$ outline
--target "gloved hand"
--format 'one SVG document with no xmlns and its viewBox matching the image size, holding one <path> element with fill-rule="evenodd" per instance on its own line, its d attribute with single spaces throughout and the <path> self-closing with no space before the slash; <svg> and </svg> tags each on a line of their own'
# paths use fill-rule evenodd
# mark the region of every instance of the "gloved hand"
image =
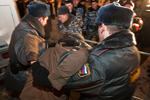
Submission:
<svg viewBox="0 0 150 100">
<path fill-rule="evenodd" d="M 66 43 L 61 46 L 79 46 L 80 44 L 81 43 L 77 40 L 72 38 L 61 38 L 58 42 L 58 43 L 62 42 Z"/>
<path fill-rule="evenodd" d="M 72 33 L 74 34 L 70 34 L 69 37 L 77 40 L 81 40 L 84 41 L 84 37 L 79 33 Z"/>
<path fill-rule="evenodd" d="M 38 61 L 34 63 L 31 65 L 31 66 L 33 78 L 33 85 L 44 87 L 48 88 L 52 87 L 52 85 L 49 80 L 48 78 L 49 72 L 45 67 L 41 66 L 39 62 Z"/>
<path fill-rule="evenodd" d="M 74 33 L 69 36 L 69 37 L 80 41 L 81 45 L 79 46 L 84 47 L 88 50 L 91 50 L 92 48 L 89 44 L 84 41 L 84 37 L 80 34 L 78 33 Z"/>
<path fill-rule="evenodd" d="M 81 41 L 81 47 L 85 47 L 87 50 L 91 50 L 92 48 L 92 46 L 91 46 L 87 43 L 85 41 Z"/>
</svg>

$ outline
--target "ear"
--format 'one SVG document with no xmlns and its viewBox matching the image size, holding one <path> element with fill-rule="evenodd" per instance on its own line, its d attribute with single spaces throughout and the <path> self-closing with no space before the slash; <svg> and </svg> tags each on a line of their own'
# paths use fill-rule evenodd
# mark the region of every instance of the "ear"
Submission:
<svg viewBox="0 0 150 100">
<path fill-rule="evenodd" d="M 43 22 L 43 17 L 41 17 L 37 19 L 41 22 L 42 20 Z"/>
<path fill-rule="evenodd" d="M 101 35 L 103 32 L 104 31 L 106 30 L 106 26 L 103 22 L 101 25 Z"/>
<path fill-rule="evenodd" d="M 107 28 L 107 27 L 103 22 L 102 24 L 102 29 L 104 32 Z"/>
</svg>

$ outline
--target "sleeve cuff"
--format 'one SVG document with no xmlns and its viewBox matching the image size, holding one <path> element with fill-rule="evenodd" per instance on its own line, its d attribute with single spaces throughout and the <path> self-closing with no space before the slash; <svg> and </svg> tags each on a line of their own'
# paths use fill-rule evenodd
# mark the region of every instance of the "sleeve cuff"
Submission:
<svg viewBox="0 0 150 100">
<path fill-rule="evenodd" d="M 38 59 L 38 54 L 33 52 L 28 52 L 26 56 L 26 58 L 27 62 L 32 61 L 37 61 Z"/>
</svg>

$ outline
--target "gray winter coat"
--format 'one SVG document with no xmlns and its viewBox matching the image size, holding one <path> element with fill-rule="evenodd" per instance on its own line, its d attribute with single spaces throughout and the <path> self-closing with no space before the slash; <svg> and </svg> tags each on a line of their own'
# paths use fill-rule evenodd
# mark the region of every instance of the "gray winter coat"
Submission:
<svg viewBox="0 0 150 100">
<path fill-rule="evenodd" d="M 43 38 L 45 35 L 44 27 L 42 25 L 36 18 L 29 14 L 28 14 L 23 17 L 22 21 L 14 30 L 11 37 L 11 41 L 9 47 L 9 51 L 10 63 L 12 63 L 12 62 L 18 65 L 19 66 L 24 67 L 24 69 L 27 69 L 29 66 L 26 60 L 26 56 L 24 52 L 24 39 L 27 34 L 37 35 L 35 36 L 39 37 Z M 6 70 L 4 78 L 6 87 L 17 91 L 20 92 L 21 92 L 27 79 L 29 72 L 29 71 L 24 70 L 20 71 L 16 74 L 13 74 L 10 70 L 10 66 L 8 66 Z M 46 45 L 43 45 L 42 49 L 46 49 L 47 48 Z M 36 59 L 38 55 L 33 53 L 33 57 L 34 55 Z M 44 42 L 44 39 L 43 40 Z"/>
</svg>

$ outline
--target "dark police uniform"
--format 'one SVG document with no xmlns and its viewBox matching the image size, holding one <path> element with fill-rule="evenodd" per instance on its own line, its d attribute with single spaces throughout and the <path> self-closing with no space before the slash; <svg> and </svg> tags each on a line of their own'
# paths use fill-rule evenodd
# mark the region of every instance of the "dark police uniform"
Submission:
<svg viewBox="0 0 150 100">
<path fill-rule="evenodd" d="M 97 16 L 97 12 L 100 7 L 101 6 L 97 6 L 97 9 L 96 10 L 91 7 L 88 9 L 88 10 L 85 14 L 84 23 L 83 27 L 83 31 L 87 31 L 86 30 L 88 27 L 87 39 L 91 39 L 94 34 L 96 38 L 96 41 L 98 41 L 98 26 L 96 24 L 95 20 Z"/>
<path fill-rule="evenodd" d="M 79 3 L 77 7 L 74 7 L 76 11 L 76 17 L 80 18 L 82 20 L 84 17 L 85 12 L 84 9 L 83 5 L 82 5 Z"/>
<path fill-rule="evenodd" d="M 82 34 L 82 28 L 81 28 L 83 24 L 82 20 L 76 17 L 71 14 L 70 14 L 68 19 L 67 22 L 63 23 L 60 23 L 62 22 L 58 20 L 57 24 L 60 31 L 61 36 L 64 38 L 68 36 L 70 34 L 74 33 L 78 33 Z"/>
</svg>

